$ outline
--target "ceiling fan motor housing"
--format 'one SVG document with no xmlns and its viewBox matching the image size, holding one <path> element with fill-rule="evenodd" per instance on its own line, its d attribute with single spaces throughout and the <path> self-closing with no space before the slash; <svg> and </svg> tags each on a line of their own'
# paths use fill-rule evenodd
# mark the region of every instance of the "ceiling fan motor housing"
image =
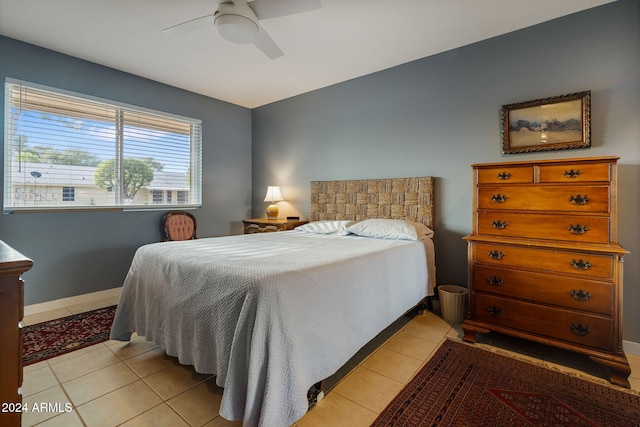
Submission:
<svg viewBox="0 0 640 427">
<path fill-rule="evenodd" d="M 259 30 L 258 19 L 253 11 L 245 4 L 221 3 L 214 17 L 214 25 L 219 36 L 230 42 L 238 44 L 247 44 L 254 43 Z"/>
</svg>

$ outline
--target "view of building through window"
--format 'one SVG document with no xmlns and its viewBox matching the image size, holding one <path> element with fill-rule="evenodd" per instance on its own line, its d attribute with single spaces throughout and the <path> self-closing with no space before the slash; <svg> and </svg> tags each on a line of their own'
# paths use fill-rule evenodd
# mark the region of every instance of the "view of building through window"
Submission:
<svg viewBox="0 0 640 427">
<path fill-rule="evenodd" d="M 5 85 L 5 191 L 4 210 L 58 208 L 126 207 L 199 206 L 201 202 L 201 138 L 199 121 L 62 92 L 8 79 Z"/>
</svg>

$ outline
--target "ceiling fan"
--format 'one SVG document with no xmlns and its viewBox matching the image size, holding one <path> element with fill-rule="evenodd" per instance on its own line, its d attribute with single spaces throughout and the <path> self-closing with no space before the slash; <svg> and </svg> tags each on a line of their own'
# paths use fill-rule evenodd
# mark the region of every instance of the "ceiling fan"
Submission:
<svg viewBox="0 0 640 427">
<path fill-rule="evenodd" d="M 178 35 L 186 34 L 201 29 L 215 27 L 218 34 L 221 38 L 236 44 L 248 44 L 252 43 L 260 49 L 269 59 L 274 59 L 283 55 L 282 51 L 259 23 L 259 20 L 286 16 L 322 8 L 321 0 L 218 0 L 218 8 L 215 13 L 196 18 L 171 27 L 166 28 L 162 31 L 167 34 Z"/>
</svg>

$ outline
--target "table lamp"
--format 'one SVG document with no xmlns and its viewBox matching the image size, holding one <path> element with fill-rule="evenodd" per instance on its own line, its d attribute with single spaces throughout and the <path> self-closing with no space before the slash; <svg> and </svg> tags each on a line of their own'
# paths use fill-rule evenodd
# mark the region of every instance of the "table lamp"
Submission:
<svg viewBox="0 0 640 427">
<path fill-rule="evenodd" d="M 268 206 L 266 211 L 268 219 L 274 220 L 278 218 L 279 210 L 275 203 L 276 202 L 284 200 L 282 196 L 281 191 L 279 186 L 268 186 L 264 202 L 268 202 L 272 203 Z"/>
</svg>

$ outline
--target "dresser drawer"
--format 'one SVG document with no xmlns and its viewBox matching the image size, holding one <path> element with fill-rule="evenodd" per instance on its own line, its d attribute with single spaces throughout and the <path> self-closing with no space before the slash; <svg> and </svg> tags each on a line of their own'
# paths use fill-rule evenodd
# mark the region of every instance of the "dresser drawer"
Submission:
<svg viewBox="0 0 640 427">
<path fill-rule="evenodd" d="M 587 216 L 569 215 L 561 216 L 550 214 L 511 213 L 506 212 L 477 212 L 477 233 L 484 235 L 503 236 L 540 239 L 559 240 L 588 243 L 600 243 L 605 244 L 609 243 L 609 218 L 605 216 Z"/>
<path fill-rule="evenodd" d="M 610 187 L 606 185 L 598 186 L 590 186 L 586 185 L 574 186 L 551 185 L 543 186 L 530 185 L 516 186 L 506 186 L 479 186 L 477 192 L 478 209 L 507 210 L 549 211 L 572 212 L 609 213 L 610 209 L 609 197 Z"/>
<path fill-rule="evenodd" d="M 514 246 L 489 243 L 474 243 L 473 248 L 473 262 L 505 267 L 521 267 L 527 269 L 566 273 L 586 278 L 593 277 L 608 279 L 613 278 L 613 266 L 614 262 L 613 255 L 604 255 L 584 253 L 584 252 Z"/>
<path fill-rule="evenodd" d="M 561 307 L 607 315 L 611 315 L 613 311 L 613 285 L 609 282 L 602 282 L 544 273 L 538 273 L 527 271 L 506 269 L 489 266 L 473 266 L 472 288 L 474 292 L 491 293 Z"/>
<path fill-rule="evenodd" d="M 18 369 L 18 378 L 17 383 L 18 387 L 21 387 L 23 383 L 23 363 L 22 361 L 24 352 L 23 347 L 24 338 L 24 334 L 22 322 L 18 323 L 18 341 L 17 356 L 16 360 L 18 360 L 19 365 L 20 369 Z"/>
<path fill-rule="evenodd" d="M 539 182 L 543 183 L 554 182 L 572 183 L 579 182 L 609 182 L 611 179 L 611 169 L 609 161 L 601 163 L 569 163 L 561 165 L 541 165 L 539 168 Z"/>
<path fill-rule="evenodd" d="M 24 317 L 24 282 L 20 277 L 18 280 L 19 289 L 18 292 L 18 298 L 19 298 L 18 302 L 19 306 L 18 307 L 19 311 L 18 318 L 21 323 Z"/>
<path fill-rule="evenodd" d="M 490 295 L 475 294 L 474 316 L 476 320 L 487 322 L 506 327 L 585 346 L 612 351 L 613 331 L 613 322 L 611 318 L 529 303 Z"/>
<path fill-rule="evenodd" d="M 477 180 L 478 184 L 499 183 L 507 184 L 514 183 L 532 183 L 534 175 L 532 166 L 523 166 L 519 167 L 513 166 L 503 166 L 505 167 L 485 168 L 477 169 Z"/>
</svg>

